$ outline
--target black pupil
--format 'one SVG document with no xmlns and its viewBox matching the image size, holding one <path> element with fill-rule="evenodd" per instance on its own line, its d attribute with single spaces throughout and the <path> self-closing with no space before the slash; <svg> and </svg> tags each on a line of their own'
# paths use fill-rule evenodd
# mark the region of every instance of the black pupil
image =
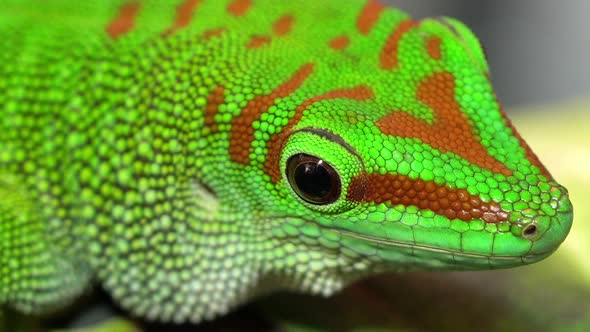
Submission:
<svg viewBox="0 0 590 332">
<path fill-rule="evenodd" d="M 289 180 L 295 191 L 301 198 L 312 204 L 327 204 L 337 200 L 340 193 L 340 183 L 339 178 L 335 170 L 327 163 L 316 157 L 301 154 L 303 155 L 297 155 L 291 158 L 288 163 L 288 172 Z"/>
<path fill-rule="evenodd" d="M 315 200 L 320 200 L 329 194 L 332 185 L 330 175 L 326 169 L 320 164 L 311 162 L 307 162 L 298 166 L 295 171 L 295 181 L 299 189 L 309 197 Z"/>
</svg>

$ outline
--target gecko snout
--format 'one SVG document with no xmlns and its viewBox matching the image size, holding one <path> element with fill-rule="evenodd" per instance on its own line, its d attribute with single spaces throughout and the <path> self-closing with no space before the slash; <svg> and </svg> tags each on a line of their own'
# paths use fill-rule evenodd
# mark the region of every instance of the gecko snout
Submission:
<svg viewBox="0 0 590 332">
<path fill-rule="evenodd" d="M 522 219 L 514 225 L 513 234 L 532 242 L 531 253 L 535 253 L 552 252 L 564 241 L 571 228 L 573 219 L 573 209 L 569 198 L 566 191 L 562 189 L 559 196 L 555 195 L 553 200 L 547 204 L 553 206 L 552 210 L 546 209 L 544 212 L 541 208 L 535 215 Z"/>
</svg>

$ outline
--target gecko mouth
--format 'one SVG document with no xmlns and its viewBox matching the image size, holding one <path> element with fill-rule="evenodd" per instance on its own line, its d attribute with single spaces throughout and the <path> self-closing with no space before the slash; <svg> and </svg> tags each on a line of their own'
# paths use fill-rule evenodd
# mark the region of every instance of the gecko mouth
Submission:
<svg viewBox="0 0 590 332">
<path fill-rule="evenodd" d="M 544 252 L 540 252 L 523 255 L 487 255 L 439 248 L 432 246 L 408 243 L 406 242 L 380 238 L 359 234 L 344 230 L 331 230 L 345 236 L 350 237 L 371 243 L 386 247 L 404 248 L 414 251 L 431 252 L 429 253 L 448 255 L 454 257 L 470 258 L 477 259 L 492 260 L 500 262 L 505 261 L 506 263 L 513 262 L 516 260 L 521 262 L 524 264 L 534 262 L 550 255 L 555 250 L 549 250 Z"/>
<path fill-rule="evenodd" d="M 444 253 L 458 255 L 465 257 L 484 258 L 488 258 L 512 260 L 517 257 L 528 258 L 534 258 L 550 254 L 552 251 L 527 255 L 514 256 L 500 255 L 487 255 L 472 253 L 468 253 L 459 251 L 443 249 L 431 246 L 424 245 L 412 244 L 400 241 L 390 240 L 368 236 L 341 230 L 336 231 L 341 234 L 374 243 L 383 244 L 387 246 L 407 248 L 422 250 L 427 251 Z"/>
<path fill-rule="evenodd" d="M 405 266 L 409 268 L 446 269 L 477 270 L 507 268 L 535 263 L 546 258 L 555 252 L 567 234 L 571 225 L 571 212 L 564 217 L 550 223 L 548 227 L 536 239 L 530 239 L 525 233 L 520 239 L 515 237 L 513 243 L 509 233 L 503 233 L 503 239 L 493 237 L 489 246 L 489 251 L 481 252 L 462 249 L 467 245 L 464 236 L 459 237 L 461 242 L 458 248 L 447 248 L 431 244 L 422 244 L 408 240 L 399 240 L 373 235 L 353 232 L 344 228 L 324 225 L 313 220 L 294 215 L 287 216 L 288 219 L 296 219 L 306 223 L 313 224 L 324 232 L 331 233 L 340 238 L 340 249 L 345 248 L 371 260 L 388 265 Z M 484 244 L 479 241 L 475 248 Z M 502 245 L 497 244 L 499 240 L 503 241 Z M 525 240 L 530 245 L 523 245 Z M 484 240 L 490 241 L 490 237 Z"/>
</svg>

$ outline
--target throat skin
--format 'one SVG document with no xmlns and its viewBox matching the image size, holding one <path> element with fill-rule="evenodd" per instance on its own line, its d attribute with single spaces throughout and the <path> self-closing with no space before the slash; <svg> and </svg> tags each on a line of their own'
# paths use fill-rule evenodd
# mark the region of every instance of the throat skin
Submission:
<svg viewBox="0 0 590 332">
<path fill-rule="evenodd" d="M 124 310 L 143 319 L 167 322 L 199 322 L 217 317 L 262 294 L 281 289 L 329 295 L 357 279 L 386 271 L 431 270 L 473 270 L 505 268 L 538 262 L 556 250 L 568 234 L 574 214 L 566 189 L 555 180 L 510 122 L 495 95 L 485 55 L 476 36 L 463 24 L 450 18 L 414 20 L 406 13 L 373 0 L 327 1 L 182 0 L 174 1 L 28 1 L 5 0 L 0 16 L 0 214 L 0 304 L 26 314 L 49 313 L 69 304 L 93 284 L 101 285 Z M 306 156 L 327 170 L 319 182 L 305 187 L 306 178 L 290 179 L 291 157 Z M 312 188 L 320 188 L 331 199 L 309 199 Z"/>
</svg>

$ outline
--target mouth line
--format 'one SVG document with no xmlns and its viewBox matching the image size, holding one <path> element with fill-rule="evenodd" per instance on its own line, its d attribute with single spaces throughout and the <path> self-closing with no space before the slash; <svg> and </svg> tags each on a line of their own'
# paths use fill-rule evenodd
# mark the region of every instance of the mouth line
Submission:
<svg viewBox="0 0 590 332">
<path fill-rule="evenodd" d="M 526 259 L 536 261 L 540 258 L 548 256 L 555 251 L 555 249 L 537 253 L 514 256 L 498 255 L 489 255 L 450 250 L 427 245 L 414 244 L 406 242 L 387 239 L 366 235 L 351 232 L 346 230 L 327 227 L 316 222 L 297 215 L 288 215 L 287 217 L 315 224 L 321 229 L 325 231 L 333 232 L 340 235 L 354 238 L 376 244 L 379 244 L 391 247 L 405 248 L 409 249 L 450 255 L 454 257 L 460 257 L 492 260 L 499 261 L 512 261 L 519 258 L 524 263 Z"/>
<path fill-rule="evenodd" d="M 468 253 L 459 251 L 443 249 L 431 246 L 425 245 L 412 244 L 405 242 L 385 239 L 354 233 L 344 230 L 329 229 L 338 233 L 347 236 L 377 244 L 382 244 L 391 247 L 407 248 L 436 253 L 449 254 L 455 256 L 471 258 L 490 259 L 507 261 L 512 260 L 519 259 L 523 260 L 528 259 L 534 259 L 545 256 L 551 253 L 551 251 L 533 254 L 515 256 L 497 255 L 488 255 L 473 253 Z"/>
</svg>

